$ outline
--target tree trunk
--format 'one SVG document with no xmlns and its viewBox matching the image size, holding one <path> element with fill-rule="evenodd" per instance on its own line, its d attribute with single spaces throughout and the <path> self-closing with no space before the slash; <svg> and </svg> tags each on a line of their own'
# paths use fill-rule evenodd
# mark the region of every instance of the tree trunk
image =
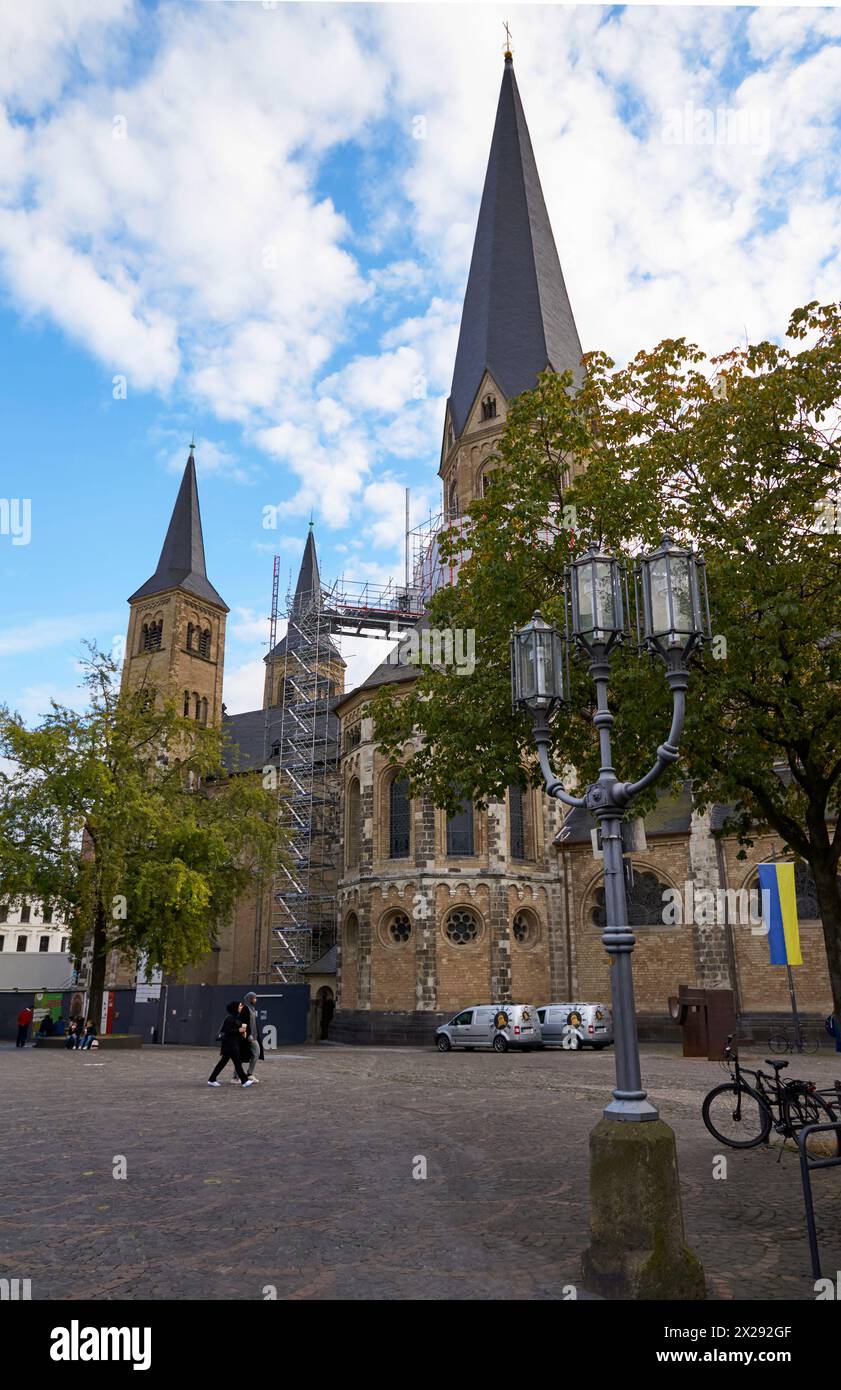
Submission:
<svg viewBox="0 0 841 1390">
<path fill-rule="evenodd" d="M 819 863 L 813 862 L 811 866 L 815 882 L 823 929 L 833 1001 L 833 1010 L 837 1019 L 841 1022 L 841 885 L 837 873 L 837 866 L 833 863 Z"/>
<path fill-rule="evenodd" d="M 88 1016 L 92 1018 L 96 1027 L 99 1028 L 104 990 L 107 956 L 107 919 L 104 907 L 101 902 L 97 902 L 94 926 L 92 949 L 91 976 L 89 993 Z"/>
</svg>

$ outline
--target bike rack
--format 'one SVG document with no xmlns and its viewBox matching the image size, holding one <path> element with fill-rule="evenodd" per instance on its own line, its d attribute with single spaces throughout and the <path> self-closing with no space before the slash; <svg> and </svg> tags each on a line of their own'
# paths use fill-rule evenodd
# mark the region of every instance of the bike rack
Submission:
<svg viewBox="0 0 841 1390">
<path fill-rule="evenodd" d="M 811 1158 L 806 1150 L 806 1140 L 814 1133 L 833 1131 L 841 1142 L 841 1121 L 806 1125 L 797 1135 L 797 1141 L 800 1152 L 800 1163 L 809 1243 L 813 1277 L 818 1280 L 822 1277 L 815 1221 L 811 1182 L 811 1172 L 815 1169 L 841 1166 L 841 1154 L 828 1158 Z"/>
</svg>

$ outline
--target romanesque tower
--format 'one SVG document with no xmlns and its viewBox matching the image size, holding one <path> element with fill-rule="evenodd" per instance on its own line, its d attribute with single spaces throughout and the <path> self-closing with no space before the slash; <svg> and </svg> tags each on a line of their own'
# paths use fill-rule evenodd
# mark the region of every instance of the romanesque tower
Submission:
<svg viewBox="0 0 841 1390">
<path fill-rule="evenodd" d="M 537 790 L 511 786 L 505 797 L 483 809 L 466 801 L 452 818 L 423 798 L 411 798 L 404 768 L 388 764 L 375 743 L 367 703 L 378 686 L 396 684 L 404 688 L 417 678 L 417 669 L 387 661 L 336 706 L 342 723 L 341 761 L 343 826 L 339 888 L 339 1006 L 332 1035 L 344 1040 L 428 1041 L 435 1021 L 470 1002 L 540 1001 L 565 997 L 571 979 L 565 878 L 553 840 L 560 826 L 560 808 Z M 453 522 L 483 493 L 511 399 L 534 386 L 544 368 L 578 373 L 582 355 L 543 196 L 510 55 L 506 58 L 463 310 L 451 391 L 446 407 L 440 469 L 445 523 Z"/>
<path fill-rule="evenodd" d="M 579 373 L 582 352 L 547 212 L 510 53 L 507 54 L 464 303 L 450 396 L 446 408 L 440 470 L 445 514 L 452 521 L 484 493 L 489 470 L 493 468 L 493 452 L 504 425 L 508 402 L 521 392 L 535 388 L 539 373 L 548 367 Z"/>
<path fill-rule="evenodd" d="M 221 723 L 225 628 L 228 606 L 207 578 L 194 454 L 191 448 L 155 573 L 129 599 L 130 613 L 122 680 L 124 688 L 135 688 L 144 681 L 160 694 L 176 698 L 183 714 L 206 725 Z"/>
</svg>

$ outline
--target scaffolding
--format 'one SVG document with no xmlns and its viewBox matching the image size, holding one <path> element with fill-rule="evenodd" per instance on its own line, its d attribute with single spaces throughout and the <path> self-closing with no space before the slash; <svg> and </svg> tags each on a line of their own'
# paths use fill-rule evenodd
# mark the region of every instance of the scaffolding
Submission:
<svg viewBox="0 0 841 1390">
<path fill-rule="evenodd" d="M 277 842 L 271 894 L 268 977 L 287 983 L 303 983 L 306 969 L 335 945 L 339 836 L 339 796 L 338 792 L 339 722 L 334 708 L 341 695 L 341 653 L 333 638 L 349 635 L 389 638 L 417 622 L 423 611 L 420 595 L 392 583 L 377 585 L 339 581 L 328 587 L 317 581 L 311 589 L 287 594 L 287 633 L 278 647 L 279 558 L 275 559 L 265 731 L 265 763 L 277 768 Z"/>
<path fill-rule="evenodd" d="M 407 501 L 405 582 L 358 582 L 341 578 L 328 585 L 322 584 L 315 566 L 311 590 L 297 588 L 286 595 L 287 632 L 278 645 L 280 557 L 274 559 L 265 719 L 264 765 L 273 765 L 277 773 L 277 841 L 271 888 L 266 977 L 288 983 L 304 983 L 306 970 L 336 943 L 336 892 L 339 875 L 339 721 L 334 709 L 342 694 L 342 657 L 335 640 L 348 636 L 394 640 L 423 617 L 432 593 L 444 583 L 454 583 L 457 567 L 441 561 L 437 537 L 453 522 L 442 513 L 409 530 Z"/>
</svg>

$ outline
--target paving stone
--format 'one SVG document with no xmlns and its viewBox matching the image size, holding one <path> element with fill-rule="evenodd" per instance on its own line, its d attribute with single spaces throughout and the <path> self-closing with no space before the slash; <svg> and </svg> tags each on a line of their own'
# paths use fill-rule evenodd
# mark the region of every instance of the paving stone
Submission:
<svg viewBox="0 0 841 1390">
<path fill-rule="evenodd" d="M 168 1047 L 113 1054 L 95 1071 L 77 1067 L 74 1055 L 39 1050 L 0 1050 L 4 1121 L 0 1151 L 7 1176 L 0 1233 L 0 1276 L 31 1278 L 33 1299 L 263 1299 L 266 1284 L 282 1299 L 553 1299 L 579 1280 L 581 1254 L 588 1242 L 588 1137 L 614 1084 L 612 1053 L 440 1054 L 431 1050 L 317 1046 L 266 1058 L 259 1088 L 210 1090 L 205 1083 L 215 1057 L 211 1050 Z M 643 1048 L 644 1079 L 677 1137 L 687 1237 L 704 1264 L 711 1298 L 758 1300 L 813 1297 L 797 1155 L 784 1150 L 727 1151 L 727 1180 L 712 1177 L 718 1146 L 703 1126 L 700 1109 L 704 1093 L 723 1078 L 719 1065 L 681 1058 L 674 1048 Z M 815 1202 L 825 1270 L 841 1269 L 841 1168 L 814 1174 Z M 817 1057 L 811 1070 L 819 1082 L 830 1081 L 833 1063 Z M 116 1154 L 128 1161 L 125 1180 L 112 1177 Z M 428 1163 L 425 1181 L 411 1176 L 419 1155 Z"/>
</svg>

